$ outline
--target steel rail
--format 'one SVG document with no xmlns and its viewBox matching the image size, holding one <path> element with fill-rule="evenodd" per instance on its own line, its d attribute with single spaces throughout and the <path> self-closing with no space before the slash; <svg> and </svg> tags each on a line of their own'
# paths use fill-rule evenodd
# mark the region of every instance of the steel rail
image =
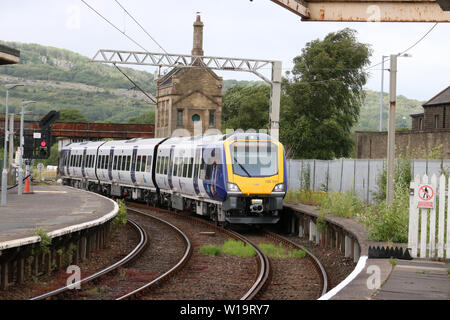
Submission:
<svg viewBox="0 0 450 320">
<path fill-rule="evenodd" d="M 178 262 L 178 263 L 166 272 L 150 282 L 141 287 L 126 294 L 116 299 L 116 300 L 120 300 L 129 299 L 135 297 L 152 287 L 158 284 L 167 279 L 174 274 L 183 268 L 192 255 L 192 246 L 190 241 L 186 234 L 181 230 L 177 227 L 169 222 L 139 210 L 135 208 L 127 207 L 128 211 L 129 210 L 154 219 L 169 226 L 177 231 L 178 235 L 184 240 L 186 245 L 186 249 L 184 254 L 182 258 Z"/>
<path fill-rule="evenodd" d="M 175 215 L 193 221 L 193 222 L 205 225 L 220 232 L 224 233 L 235 239 L 251 245 L 256 251 L 258 258 L 258 274 L 254 283 L 250 289 L 239 299 L 241 300 L 253 300 L 263 289 L 270 282 L 271 274 L 270 262 L 267 256 L 261 251 L 259 247 L 243 236 L 233 231 L 219 227 L 212 223 L 196 217 L 190 216 L 173 211 L 150 206 L 144 204 L 132 202 L 134 203 L 127 202 L 127 205 L 131 205 L 133 206 L 132 210 L 137 207 L 164 213 Z"/>
<path fill-rule="evenodd" d="M 321 277 L 322 281 L 322 289 L 321 296 L 322 296 L 327 292 L 328 288 L 328 281 L 326 271 L 325 269 L 317 257 L 311 252 L 303 246 L 292 241 L 278 234 L 272 232 L 266 231 L 264 231 L 268 237 L 272 238 L 272 239 L 283 243 L 288 246 L 305 251 L 312 259 L 315 267 Z"/>
<path fill-rule="evenodd" d="M 132 220 L 128 219 L 128 221 L 138 232 L 140 237 L 140 241 L 132 251 L 123 258 L 117 262 L 112 265 L 74 283 L 46 293 L 32 298 L 29 300 L 42 300 L 50 298 L 72 289 L 82 284 L 97 278 L 106 274 L 130 262 L 138 256 L 143 251 L 146 246 L 148 242 L 148 235 L 142 227 Z"/>
</svg>

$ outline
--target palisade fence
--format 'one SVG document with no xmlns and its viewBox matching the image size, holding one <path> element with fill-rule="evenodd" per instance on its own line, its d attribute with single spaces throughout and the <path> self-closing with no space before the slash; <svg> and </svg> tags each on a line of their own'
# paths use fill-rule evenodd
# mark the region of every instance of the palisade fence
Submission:
<svg viewBox="0 0 450 320">
<path fill-rule="evenodd" d="M 411 248 L 411 256 L 414 258 L 449 258 L 450 246 L 450 220 L 447 216 L 450 211 L 450 201 L 448 201 L 450 194 L 450 188 L 446 188 L 446 184 L 450 186 L 450 180 L 445 177 L 445 175 L 441 175 L 439 181 L 437 181 L 437 176 L 433 173 L 430 184 L 428 175 L 424 174 L 421 181 L 420 175 L 415 175 L 415 180 L 411 182 L 410 187 L 411 191 L 410 196 L 410 200 L 408 238 L 408 248 Z M 435 200 L 435 204 L 433 208 L 429 209 L 418 209 L 419 193 L 420 184 L 425 185 L 430 185 L 433 191 L 431 193 Z"/>
<path fill-rule="evenodd" d="M 373 193 L 378 192 L 377 181 L 380 174 L 386 165 L 386 159 L 342 159 L 333 160 L 307 160 L 287 159 L 288 190 L 300 190 L 306 187 L 308 180 L 310 190 L 317 190 L 343 192 L 353 190 L 359 197 L 367 202 L 373 203 Z M 450 169 L 450 159 L 442 159 L 438 160 L 426 159 L 411 159 L 411 171 L 412 176 L 427 174 L 429 176 L 433 175 L 440 176 L 444 170 Z"/>
</svg>

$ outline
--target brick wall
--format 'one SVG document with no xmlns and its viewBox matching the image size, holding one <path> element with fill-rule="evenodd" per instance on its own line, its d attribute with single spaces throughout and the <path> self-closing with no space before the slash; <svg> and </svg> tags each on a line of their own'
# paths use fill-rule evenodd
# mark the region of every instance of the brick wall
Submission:
<svg viewBox="0 0 450 320">
<path fill-rule="evenodd" d="M 395 142 L 396 146 L 396 154 L 403 153 L 415 157 L 424 153 L 429 154 L 433 148 L 442 145 L 442 157 L 449 159 L 450 157 L 450 129 L 442 129 L 437 131 L 431 131 L 427 130 L 423 131 L 400 131 L 396 132 Z M 356 158 L 363 159 L 375 159 L 386 158 L 387 150 L 387 132 L 367 132 L 357 131 L 355 134 L 355 152 Z"/>
</svg>

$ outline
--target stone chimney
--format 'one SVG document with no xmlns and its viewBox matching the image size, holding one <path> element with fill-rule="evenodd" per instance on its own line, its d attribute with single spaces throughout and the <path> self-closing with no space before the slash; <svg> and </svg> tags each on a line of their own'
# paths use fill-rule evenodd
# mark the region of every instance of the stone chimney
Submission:
<svg viewBox="0 0 450 320">
<path fill-rule="evenodd" d="M 192 55 L 197 56 L 202 56 L 204 55 L 203 46 L 203 26 L 204 26 L 203 22 L 202 22 L 199 14 L 197 14 L 196 20 L 193 25 L 194 27 L 193 46 Z"/>
</svg>

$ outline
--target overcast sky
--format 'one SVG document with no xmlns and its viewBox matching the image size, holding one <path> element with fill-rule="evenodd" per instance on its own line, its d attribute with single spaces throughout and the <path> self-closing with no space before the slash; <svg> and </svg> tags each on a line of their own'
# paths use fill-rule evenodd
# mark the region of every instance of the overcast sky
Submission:
<svg viewBox="0 0 450 320">
<path fill-rule="evenodd" d="M 120 0 L 121 4 L 135 17 L 167 52 L 190 54 L 192 47 L 193 22 L 198 11 L 204 23 L 204 50 L 206 55 L 261 59 L 282 60 L 284 71 L 292 69 L 292 59 L 300 54 L 306 43 L 315 39 L 323 39 L 326 34 L 347 27 L 357 30 L 359 42 L 371 44 L 373 51 L 370 63 L 375 64 L 381 61 L 381 56 L 401 52 L 416 42 L 432 27 L 433 23 L 354 23 L 302 22 L 298 16 L 267 0 L 173 0 Z M 79 0 L 16 0 L 2 2 L 0 9 L 0 40 L 34 43 L 68 49 L 92 58 L 99 48 L 142 50 L 105 22 Z M 412 58 L 399 58 L 397 92 L 411 98 L 427 100 L 450 85 L 450 23 L 441 23 L 422 41 L 410 51 Z M 152 53 L 162 51 L 123 11 L 114 0 L 85 0 Z M 381 86 L 381 65 L 373 69 L 366 88 L 379 91 Z M 226 79 L 259 80 L 255 75 L 239 72 L 217 72 Z M 386 71 L 384 89 L 389 89 L 389 75 Z M 145 67 L 150 72 L 154 72 L 155 68 Z"/>
</svg>

